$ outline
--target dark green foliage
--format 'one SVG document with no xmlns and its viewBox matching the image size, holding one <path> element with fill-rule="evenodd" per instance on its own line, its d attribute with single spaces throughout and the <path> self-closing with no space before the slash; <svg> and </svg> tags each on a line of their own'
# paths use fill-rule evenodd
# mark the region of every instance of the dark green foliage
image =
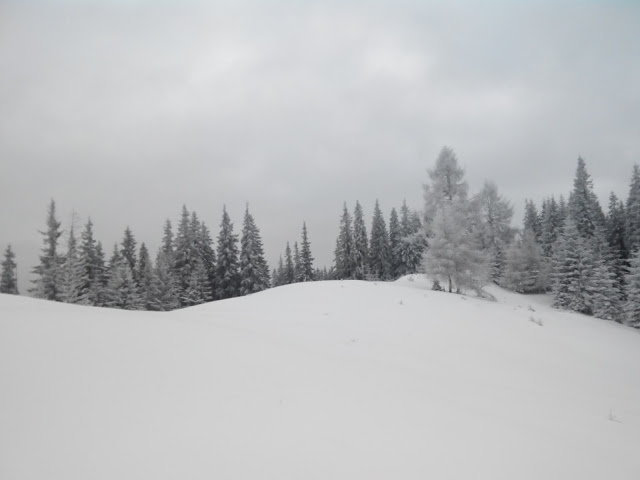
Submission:
<svg viewBox="0 0 640 480">
<path fill-rule="evenodd" d="M 376 278 L 382 280 L 386 280 L 391 277 L 390 270 L 390 254 L 389 237 L 384 219 L 378 201 L 376 200 L 373 217 L 371 231 L 371 237 L 369 247 L 369 272 Z"/>
<path fill-rule="evenodd" d="M 240 294 L 240 278 L 238 260 L 237 236 L 233 232 L 233 225 L 225 208 L 223 208 L 223 214 L 218 241 L 216 273 L 216 280 L 217 284 L 216 299 L 223 299 L 235 297 Z"/>
<path fill-rule="evenodd" d="M 62 235 L 61 224 L 56 217 L 56 208 L 54 200 L 51 200 L 48 210 L 46 226 L 46 231 L 40 231 L 44 238 L 44 244 L 40 257 L 40 263 L 32 271 L 37 277 L 34 282 L 35 286 L 29 291 L 39 298 L 56 301 L 62 301 L 62 271 L 61 267 L 62 261 L 58 252 L 58 244 L 60 236 Z"/>
</svg>

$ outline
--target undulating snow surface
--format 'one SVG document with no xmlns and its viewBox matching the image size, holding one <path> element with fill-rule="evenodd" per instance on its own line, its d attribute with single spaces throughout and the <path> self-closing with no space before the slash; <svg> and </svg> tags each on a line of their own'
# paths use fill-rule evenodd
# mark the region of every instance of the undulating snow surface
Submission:
<svg viewBox="0 0 640 480">
<path fill-rule="evenodd" d="M 58 304 L 21 297 L 0 295 L 0 479 L 29 479 L 296 479 L 640 479 L 640 334 L 630 328 L 584 316 L 552 310 L 546 297 L 522 296 L 490 288 L 498 302 L 430 291 L 426 281 L 418 277 L 388 284 L 349 281 L 296 284 L 245 297 L 168 313 L 127 312 Z"/>
</svg>

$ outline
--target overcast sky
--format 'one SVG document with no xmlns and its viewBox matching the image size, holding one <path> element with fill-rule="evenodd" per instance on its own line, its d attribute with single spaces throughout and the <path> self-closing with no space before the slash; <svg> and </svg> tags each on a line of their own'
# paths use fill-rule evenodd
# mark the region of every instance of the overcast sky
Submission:
<svg viewBox="0 0 640 480">
<path fill-rule="evenodd" d="M 261 230 L 269 262 L 273 265 L 287 242 L 296 240 L 306 219 L 317 267 L 331 264 L 342 204 L 361 200 L 369 222 L 376 197 L 386 215 L 406 199 L 411 207 L 421 209 L 421 186 L 442 145 L 452 146 L 465 170 L 472 192 L 489 178 L 516 207 L 515 223 L 520 223 L 524 198 L 540 199 L 570 191 L 578 155 L 583 155 L 602 201 L 612 189 L 626 199 L 631 168 L 640 158 L 640 2 L 489 2 L 363 1 L 104 1 L 62 2 L 3 0 L 0 4 L 0 248 L 11 242 L 17 254 L 23 292 L 28 271 L 36 262 L 49 199 L 55 198 L 65 228 L 75 211 L 82 225 L 90 215 L 108 253 L 127 225 L 156 252 L 165 218 L 176 220 L 183 203 L 200 215 L 216 236 L 225 203 L 239 233 L 246 201 Z"/>
</svg>

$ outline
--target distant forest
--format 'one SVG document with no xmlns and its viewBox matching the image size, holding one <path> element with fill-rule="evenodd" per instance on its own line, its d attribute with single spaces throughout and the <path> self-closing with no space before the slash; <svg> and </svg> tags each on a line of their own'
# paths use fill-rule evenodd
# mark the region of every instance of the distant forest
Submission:
<svg viewBox="0 0 640 480">
<path fill-rule="evenodd" d="M 345 203 L 339 222 L 333 266 L 315 269 L 309 234 L 303 222 L 299 241 L 287 242 L 277 266 L 271 271 L 266 261 L 260 231 L 247 205 L 240 235 L 236 234 L 225 208 L 215 245 L 208 226 L 184 205 L 175 231 L 170 219 L 165 222 L 162 241 L 153 261 L 145 243 L 139 244 L 128 226 L 120 243 L 113 246 L 108 259 L 101 242 L 95 239 L 90 217 L 79 234 L 69 225 L 64 241 L 54 199 L 49 203 L 39 264 L 32 269 L 35 279 L 29 293 L 36 297 L 61 302 L 122 309 L 165 311 L 250 294 L 272 287 L 300 282 L 343 279 L 389 281 L 412 273 L 426 273 L 433 281 L 433 289 L 459 293 L 471 290 L 482 296 L 484 286 L 491 282 L 520 293 L 552 293 L 555 307 L 640 327 L 640 167 L 634 165 L 626 202 L 611 192 L 606 214 L 600 205 L 584 160 L 580 157 L 569 198 L 550 196 L 539 206 L 527 199 L 522 229 L 512 227 L 513 206 L 500 195 L 495 184 L 487 181 L 480 192 L 471 195 L 454 151 L 446 146 L 440 153 L 424 185 L 424 209 L 419 213 L 405 204 L 391 210 L 387 223 L 376 200 L 369 235 L 360 202 L 356 202 L 352 214 Z M 9 244 L 1 264 L 0 293 L 18 294 L 16 258 Z"/>
</svg>

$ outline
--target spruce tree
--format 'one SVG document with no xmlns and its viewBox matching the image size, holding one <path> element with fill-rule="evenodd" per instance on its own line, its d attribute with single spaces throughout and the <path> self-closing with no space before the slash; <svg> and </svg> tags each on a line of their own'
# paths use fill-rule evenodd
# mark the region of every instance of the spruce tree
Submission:
<svg viewBox="0 0 640 480">
<path fill-rule="evenodd" d="M 180 220 L 174 242 L 173 269 L 173 273 L 178 296 L 180 300 L 180 306 L 185 306 L 182 301 L 191 281 L 191 277 L 194 264 L 193 259 L 194 248 L 193 247 L 193 240 L 190 235 L 190 215 L 185 205 L 183 205 Z"/>
<path fill-rule="evenodd" d="M 245 211 L 241 241 L 240 260 L 240 295 L 247 295 L 268 289 L 270 284 L 268 265 L 264 257 L 264 250 L 259 230 L 247 206 Z"/>
<path fill-rule="evenodd" d="M 541 227 L 540 246 L 544 257 L 551 260 L 553 253 L 553 246 L 557 240 L 559 234 L 562 227 L 563 222 L 560 216 L 559 207 L 554 197 L 552 196 L 543 202 L 541 217 Z"/>
<path fill-rule="evenodd" d="M 99 264 L 105 260 L 99 258 L 97 247 L 93 232 L 93 224 L 90 217 L 81 235 L 81 242 L 78 256 L 80 273 L 79 278 L 80 282 L 78 296 L 78 302 L 85 305 L 100 306 L 105 303 L 104 296 L 102 291 L 106 283 L 106 279 L 102 278 L 104 265 Z"/>
<path fill-rule="evenodd" d="M 534 233 L 537 242 L 539 243 L 542 231 L 541 224 L 541 219 L 536 206 L 532 200 L 526 199 L 525 202 L 525 209 L 523 223 L 523 229 L 524 231 L 528 230 Z"/>
<path fill-rule="evenodd" d="M 105 263 L 105 257 L 101 242 L 98 241 L 95 248 L 95 261 L 94 265 L 95 269 L 95 280 L 92 285 L 93 291 L 93 296 L 96 306 L 105 306 L 106 302 L 105 294 L 108 278 L 108 272 Z"/>
<path fill-rule="evenodd" d="M 223 299 L 235 297 L 240 294 L 240 274 L 239 276 L 237 237 L 233 232 L 233 225 L 227 212 L 225 207 L 223 213 L 218 241 L 216 274 L 217 288 L 216 298 Z"/>
<path fill-rule="evenodd" d="M 73 220 L 69 230 L 69 236 L 67 240 L 67 251 L 64 257 L 64 261 L 62 267 L 62 277 L 61 300 L 66 303 L 75 303 L 79 302 L 81 282 L 81 267 Z"/>
<path fill-rule="evenodd" d="M 341 218 L 338 237 L 336 243 L 336 247 L 334 251 L 336 272 L 337 279 L 350 279 L 354 277 L 355 267 L 353 260 L 354 256 L 353 251 L 353 235 L 352 220 L 345 203 L 343 209 L 343 213 Z"/>
<path fill-rule="evenodd" d="M 629 326 L 636 328 L 640 328 L 640 249 L 634 251 L 630 259 L 630 265 L 629 272 L 626 277 L 626 301 L 624 305 L 624 310 L 626 322 Z"/>
<path fill-rule="evenodd" d="M 626 220 L 625 224 L 626 230 L 626 237 L 625 246 L 628 253 L 640 247 L 640 167 L 636 164 L 633 168 L 628 199 L 626 206 Z"/>
<path fill-rule="evenodd" d="M 314 258 L 311 253 L 311 248 L 306 225 L 306 222 L 303 222 L 302 235 L 302 240 L 300 256 L 300 274 L 299 281 L 304 282 L 313 281 L 315 278 L 313 263 Z"/>
<path fill-rule="evenodd" d="M 390 215 L 389 228 L 389 277 L 392 279 L 396 279 L 400 277 L 405 270 L 402 260 L 402 251 L 401 247 L 402 243 L 402 235 L 398 215 L 396 209 L 392 208 Z"/>
<path fill-rule="evenodd" d="M 62 278 L 61 259 L 58 252 L 58 242 L 61 235 L 62 235 L 61 224 L 56 217 L 56 210 L 55 201 L 51 199 L 48 209 L 47 219 L 45 231 L 40 231 L 44 238 L 42 252 L 39 258 L 41 262 L 32 271 L 37 277 L 34 282 L 35 286 L 30 291 L 35 297 L 55 301 L 62 301 Z"/>
<path fill-rule="evenodd" d="M 421 220 L 418 212 L 411 212 L 404 200 L 401 210 L 400 220 L 401 236 L 401 242 L 400 246 L 401 252 L 401 269 L 400 276 L 417 273 L 420 267 L 422 256 L 426 246 L 425 237 Z"/>
<path fill-rule="evenodd" d="M 367 232 L 362 208 L 359 202 L 356 201 L 353 218 L 353 238 L 352 259 L 351 263 L 353 266 L 353 278 L 359 280 L 364 280 L 366 276 L 368 267 L 368 243 Z"/>
<path fill-rule="evenodd" d="M 116 308 L 128 310 L 138 310 L 142 309 L 142 300 L 128 260 L 122 256 L 112 257 L 112 264 L 106 292 L 106 306 L 112 308 Z"/>
<path fill-rule="evenodd" d="M 211 235 L 208 228 L 205 223 L 201 222 L 198 238 L 199 253 L 205 272 L 208 284 L 207 289 L 211 292 L 208 298 L 214 300 L 217 287 L 216 280 L 216 256 Z"/>
<path fill-rule="evenodd" d="M 135 281 L 137 282 L 137 268 L 136 264 L 137 250 L 136 241 L 133 234 L 128 225 L 125 230 L 123 240 L 122 239 L 120 254 L 125 260 L 128 266 Z"/>
<path fill-rule="evenodd" d="M 294 269 L 294 282 L 301 282 L 301 270 L 300 253 L 297 240 L 294 243 L 293 255 Z"/>
<path fill-rule="evenodd" d="M 588 314 L 593 314 L 593 302 L 590 296 L 593 283 L 592 278 L 595 262 L 594 254 L 588 240 L 581 236 L 573 218 L 569 217 L 556 245 L 552 263 L 552 290 L 554 297 L 554 307 L 571 310 L 581 313 Z"/>
<path fill-rule="evenodd" d="M 157 254 L 150 292 L 151 296 L 151 310 L 162 311 L 169 311 L 178 308 L 180 305 L 178 294 L 178 286 L 173 271 L 170 254 L 162 247 Z"/>
<path fill-rule="evenodd" d="M 611 254 L 611 266 L 614 272 L 617 289 L 622 293 L 622 298 L 624 298 L 624 284 L 627 271 L 626 264 L 626 259 L 630 256 L 626 244 L 626 216 L 623 202 L 618 199 L 616 195 L 612 192 L 609 199 L 609 208 L 605 226 L 605 233 Z"/>
<path fill-rule="evenodd" d="M 15 255 L 10 244 L 8 244 L 4 254 L 4 259 L 1 265 L 2 269 L 0 276 L 0 293 L 19 295 L 17 275 L 17 265 L 15 261 Z"/>
<path fill-rule="evenodd" d="M 153 300 L 154 294 L 152 285 L 153 283 L 153 267 L 148 250 L 144 242 L 140 246 L 137 263 L 137 276 L 142 309 L 147 310 L 152 310 L 154 302 Z"/>
<path fill-rule="evenodd" d="M 376 200 L 372 222 L 370 243 L 369 246 L 369 270 L 372 275 L 379 280 L 386 280 L 391 277 L 390 270 L 390 257 L 389 236 L 387 230 L 385 221 L 380 208 L 378 200 Z"/>
<path fill-rule="evenodd" d="M 570 196 L 568 206 L 570 215 L 580 235 L 584 238 L 592 238 L 596 230 L 599 226 L 604 226 L 604 215 L 596 195 L 593 190 L 593 184 L 583 159 L 579 157 L 573 189 Z"/>
<path fill-rule="evenodd" d="M 507 251 L 503 275 L 500 282 L 503 287 L 517 292 L 526 294 L 531 293 L 544 293 L 548 284 L 548 270 L 545 262 L 542 256 L 540 248 L 535 239 L 535 234 L 530 230 L 526 230 L 522 239 L 514 242 L 510 245 Z"/>
<path fill-rule="evenodd" d="M 289 242 L 287 242 L 285 252 L 285 263 L 283 273 L 283 285 L 291 284 L 295 282 L 295 267 Z"/>
</svg>

